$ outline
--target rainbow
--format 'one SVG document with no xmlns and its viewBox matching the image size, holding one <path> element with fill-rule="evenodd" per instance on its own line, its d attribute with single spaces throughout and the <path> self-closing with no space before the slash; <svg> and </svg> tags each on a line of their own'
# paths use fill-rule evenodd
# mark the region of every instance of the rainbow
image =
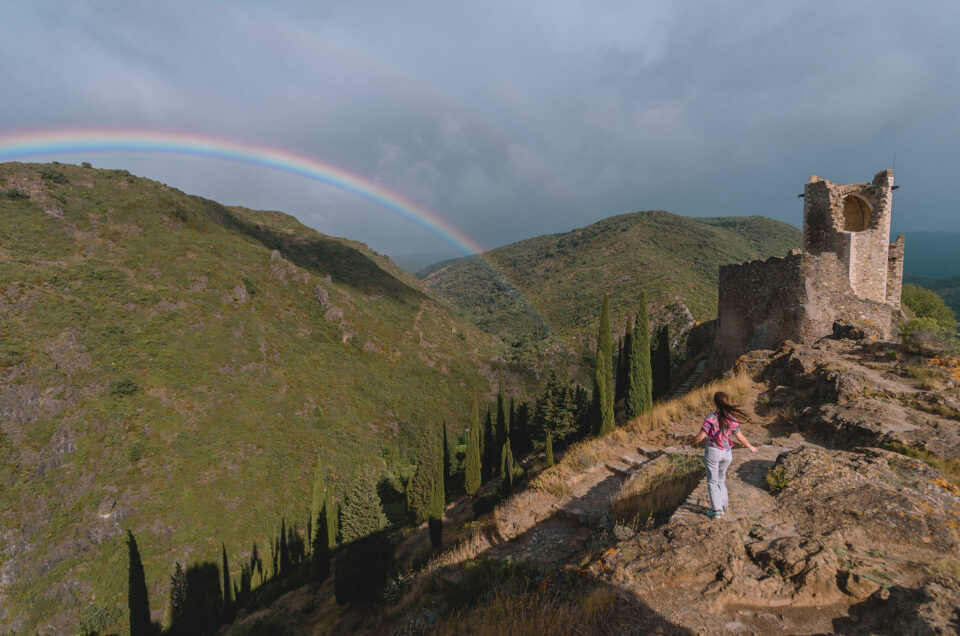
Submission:
<svg viewBox="0 0 960 636">
<path fill-rule="evenodd" d="M 318 159 L 278 148 L 228 140 L 199 134 L 161 131 L 128 130 L 59 130 L 0 134 L 0 161 L 11 161 L 33 156 L 83 152 L 112 152 L 155 153 L 204 157 L 257 165 L 304 177 L 327 184 L 376 204 L 428 231 L 466 255 L 479 254 L 486 251 L 484 247 L 431 210 L 367 178 Z"/>
</svg>

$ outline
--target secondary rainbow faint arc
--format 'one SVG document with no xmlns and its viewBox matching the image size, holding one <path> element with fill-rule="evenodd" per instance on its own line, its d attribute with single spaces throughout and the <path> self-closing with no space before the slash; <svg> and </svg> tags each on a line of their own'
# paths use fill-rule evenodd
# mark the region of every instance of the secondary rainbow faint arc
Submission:
<svg viewBox="0 0 960 636">
<path fill-rule="evenodd" d="M 82 152 L 128 152 L 161 153 L 197 156 L 254 164 L 309 178 L 351 193 L 386 209 L 434 234 L 466 255 L 484 253 L 484 247 L 431 210 L 366 178 L 329 163 L 308 156 L 277 148 L 195 134 L 161 131 L 119 130 L 68 130 L 0 134 L 0 161 L 8 161 L 32 156 Z"/>
</svg>

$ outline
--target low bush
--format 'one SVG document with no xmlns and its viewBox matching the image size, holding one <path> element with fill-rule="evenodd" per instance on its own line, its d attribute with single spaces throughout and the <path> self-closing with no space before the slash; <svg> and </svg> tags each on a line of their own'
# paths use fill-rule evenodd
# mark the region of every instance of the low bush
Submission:
<svg viewBox="0 0 960 636">
<path fill-rule="evenodd" d="M 791 481 L 792 479 L 787 473 L 785 468 L 781 466 L 779 467 L 771 468 L 766 475 L 766 483 L 771 493 L 776 494 L 783 490 Z"/>
<path fill-rule="evenodd" d="M 63 172 L 50 166 L 40 166 L 38 170 L 43 180 L 59 184 L 65 184 L 69 182 L 69 180 Z"/>
<path fill-rule="evenodd" d="M 909 352 L 929 357 L 948 355 L 957 352 L 957 342 L 954 333 L 932 318 L 924 317 L 913 319 L 902 324 L 900 328 L 900 335 L 905 349 Z"/>
<path fill-rule="evenodd" d="M 109 393 L 115 397 L 124 397 L 140 391 L 141 389 L 133 379 L 126 377 L 128 378 L 122 378 L 112 381 L 109 388 Z"/>
</svg>

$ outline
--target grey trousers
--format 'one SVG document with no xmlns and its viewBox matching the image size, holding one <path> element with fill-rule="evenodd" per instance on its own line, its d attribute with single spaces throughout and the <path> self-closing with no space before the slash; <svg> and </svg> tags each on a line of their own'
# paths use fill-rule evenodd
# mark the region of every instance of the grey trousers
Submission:
<svg viewBox="0 0 960 636">
<path fill-rule="evenodd" d="M 729 504 L 728 495 L 725 483 L 726 473 L 732 459 L 732 449 L 722 450 L 708 445 L 705 452 L 704 461 L 706 469 L 706 476 L 711 505 L 714 510 L 726 509 Z"/>
</svg>

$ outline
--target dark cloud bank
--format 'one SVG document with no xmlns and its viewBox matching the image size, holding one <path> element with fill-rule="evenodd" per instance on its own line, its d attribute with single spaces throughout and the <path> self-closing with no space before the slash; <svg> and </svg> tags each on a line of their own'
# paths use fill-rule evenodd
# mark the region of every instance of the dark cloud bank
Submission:
<svg viewBox="0 0 960 636">
<path fill-rule="evenodd" d="M 960 13 L 957 3 L 831 2 L 712 3 L 638 2 L 447 3 L 335 2 L 274 3 L 232 2 L 39 2 L 6 5 L 0 27 L 0 115 L 3 131 L 73 127 L 135 127 L 199 132 L 294 150 L 367 176 L 431 208 L 483 244 L 491 247 L 533 235 L 567 230 L 616 213 L 659 208 L 690 215 L 760 214 L 798 224 L 801 217 L 797 194 L 811 172 L 839 182 L 866 180 L 896 162 L 895 229 L 960 231 L 954 188 L 960 135 L 957 65 L 960 51 L 954 32 Z M 123 168 L 224 202 L 289 211 L 323 232 L 357 238 L 391 254 L 442 253 L 449 247 L 404 220 L 329 187 L 258 168 L 205 160 L 153 156 L 99 155 L 58 158 Z"/>
</svg>

